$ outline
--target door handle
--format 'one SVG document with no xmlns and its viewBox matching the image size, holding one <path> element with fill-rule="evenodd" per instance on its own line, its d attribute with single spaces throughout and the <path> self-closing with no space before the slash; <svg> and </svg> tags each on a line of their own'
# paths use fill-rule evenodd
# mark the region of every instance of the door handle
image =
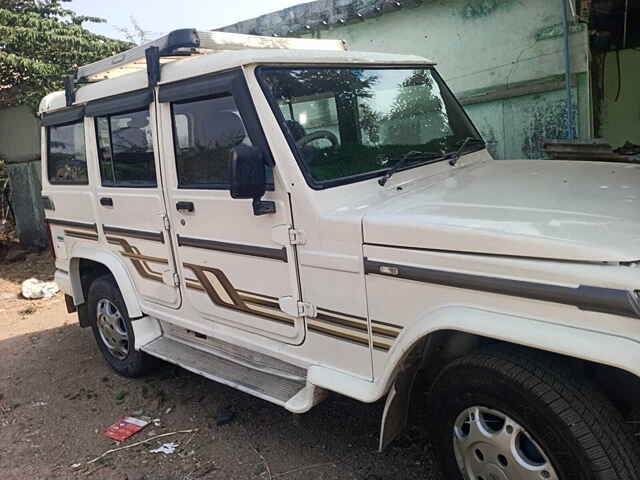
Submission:
<svg viewBox="0 0 640 480">
<path fill-rule="evenodd" d="M 180 211 L 194 212 L 194 203 L 190 201 L 180 201 L 176 203 L 176 208 L 179 212 Z"/>
<path fill-rule="evenodd" d="M 113 199 L 109 197 L 101 197 L 100 200 L 100 204 L 104 206 L 113 206 Z"/>
</svg>

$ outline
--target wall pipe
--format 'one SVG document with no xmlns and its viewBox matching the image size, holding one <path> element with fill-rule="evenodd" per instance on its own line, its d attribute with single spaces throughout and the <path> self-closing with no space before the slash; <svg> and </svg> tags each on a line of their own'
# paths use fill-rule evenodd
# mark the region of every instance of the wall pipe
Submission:
<svg viewBox="0 0 640 480">
<path fill-rule="evenodd" d="M 564 45 L 565 67 L 565 82 L 566 104 L 566 134 L 568 140 L 575 140 L 574 113 L 572 96 L 571 73 L 570 31 L 568 6 L 567 2 L 572 0 L 561 0 L 563 15 Z"/>
<path fill-rule="evenodd" d="M 624 23 L 623 38 L 623 44 L 622 48 L 625 49 L 627 48 L 628 29 L 629 5 L 629 0 L 626 0 L 625 5 Z"/>
</svg>

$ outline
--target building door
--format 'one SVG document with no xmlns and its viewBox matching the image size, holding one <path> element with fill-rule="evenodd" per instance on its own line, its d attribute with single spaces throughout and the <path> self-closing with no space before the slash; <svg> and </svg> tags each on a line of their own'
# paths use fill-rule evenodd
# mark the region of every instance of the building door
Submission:
<svg viewBox="0 0 640 480">
<path fill-rule="evenodd" d="M 93 118 L 99 169 L 99 177 L 96 190 L 98 206 L 99 229 L 103 234 L 102 238 L 116 255 L 120 256 L 127 267 L 142 300 L 174 308 L 181 304 L 170 240 L 165 229 L 166 213 L 158 159 L 154 109 L 150 107 L 152 96 L 150 89 L 116 97 L 89 102 L 84 115 Z"/>
<path fill-rule="evenodd" d="M 262 131 L 257 121 L 241 71 L 237 71 L 164 85 L 159 89 L 161 131 L 173 133 L 163 140 L 163 154 L 168 173 L 166 186 L 174 241 L 186 308 L 193 308 L 203 322 L 216 322 L 293 344 L 301 343 L 304 337 L 303 319 L 283 313 L 279 307 L 279 299 L 289 297 L 295 302 L 299 297 L 296 263 L 292 245 L 274 240 L 287 230 L 292 221 L 288 196 L 277 179 L 272 180 L 264 200 L 275 201 L 276 213 L 254 216 L 251 200 L 232 199 L 229 192 L 228 163 L 233 147 L 242 144 L 259 147 L 270 157 Z"/>
</svg>

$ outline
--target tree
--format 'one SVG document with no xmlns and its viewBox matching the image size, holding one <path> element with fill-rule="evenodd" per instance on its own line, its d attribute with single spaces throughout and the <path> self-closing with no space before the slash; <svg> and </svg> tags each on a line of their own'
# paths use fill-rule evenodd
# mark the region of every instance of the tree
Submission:
<svg viewBox="0 0 640 480">
<path fill-rule="evenodd" d="M 134 16 L 130 16 L 130 26 L 116 26 L 115 29 L 121 33 L 128 42 L 134 43 L 138 45 L 141 45 L 150 41 L 153 34 L 153 32 L 143 29 L 143 28 Z"/>
<path fill-rule="evenodd" d="M 36 108 L 42 96 L 48 93 L 62 88 L 64 75 L 72 73 L 78 66 L 96 61 L 132 47 L 132 43 L 112 39 L 92 33 L 83 27 L 85 22 L 103 23 L 105 19 L 78 15 L 72 11 L 63 7 L 62 3 L 71 0 L 0 0 L 0 106 L 23 104 Z"/>
</svg>

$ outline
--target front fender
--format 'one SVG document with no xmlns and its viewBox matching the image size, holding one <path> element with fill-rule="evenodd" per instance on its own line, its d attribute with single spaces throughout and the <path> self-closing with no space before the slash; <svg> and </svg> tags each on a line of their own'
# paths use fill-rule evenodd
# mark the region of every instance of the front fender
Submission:
<svg viewBox="0 0 640 480">
<path fill-rule="evenodd" d="M 377 401 L 387 393 L 404 358 L 418 342 L 432 333 L 443 330 L 463 332 L 573 357 L 621 369 L 640 377 L 640 344 L 632 339 L 600 332 L 558 324 L 544 320 L 462 306 L 446 306 L 428 313 L 413 325 L 404 329 L 389 354 L 387 363 L 383 373 L 372 382 L 365 382 L 324 367 L 312 366 L 308 372 L 308 380 L 315 385 L 367 402 Z"/>
<path fill-rule="evenodd" d="M 80 260 L 84 259 L 93 261 L 104 265 L 110 272 L 113 276 L 123 297 L 130 319 L 138 318 L 143 316 L 136 294 L 135 286 L 127 270 L 122 261 L 119 257 L 108 251 L 91 249 L 84 247 L 74 248 L 70 261 L 70 267 L 69 272 L 75 305 L 79 305 L 85 302 L 84 294 L 81 283 L 80 270 Z"/>
</svg>

